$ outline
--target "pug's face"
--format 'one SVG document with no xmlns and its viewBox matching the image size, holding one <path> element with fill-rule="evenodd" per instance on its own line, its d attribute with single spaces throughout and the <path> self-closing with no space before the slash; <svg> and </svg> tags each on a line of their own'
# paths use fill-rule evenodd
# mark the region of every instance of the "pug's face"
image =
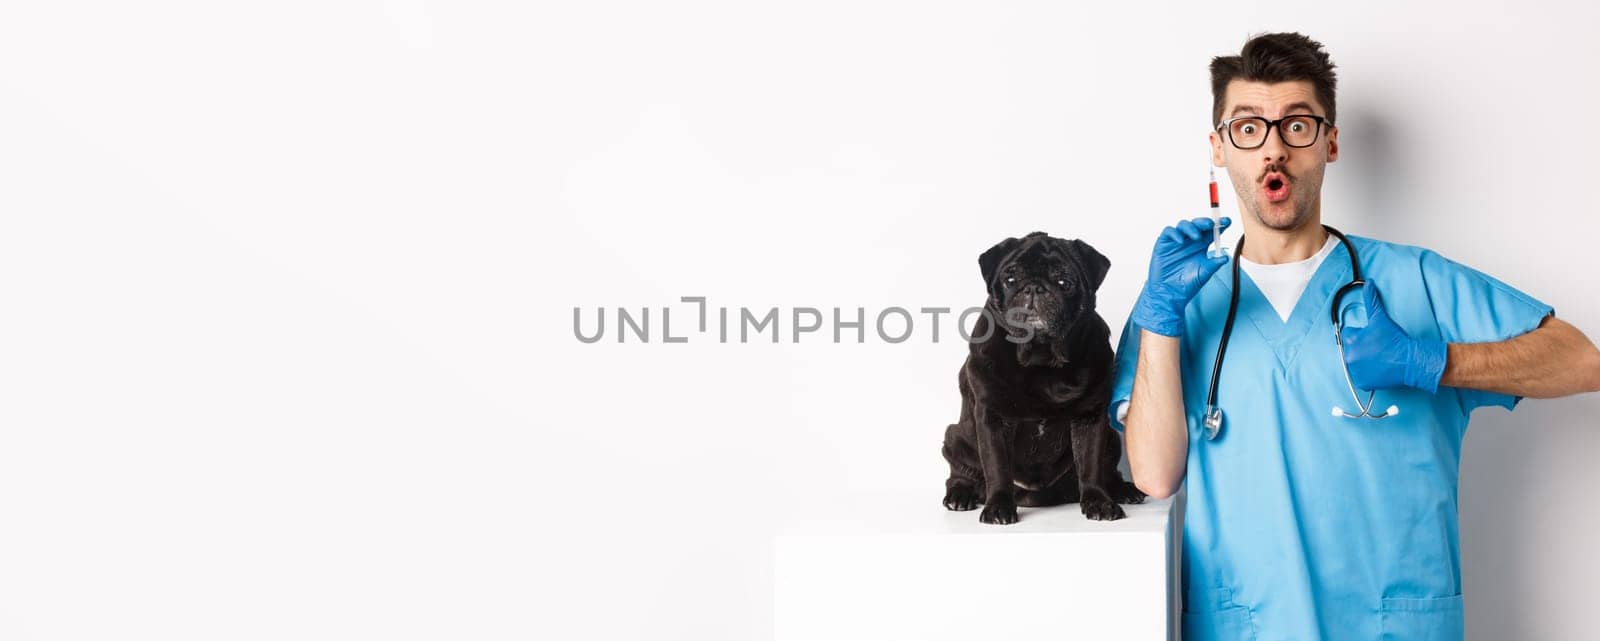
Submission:
<svg viewBox="0 0 1600 641">
<path fill-rule="evenodd" d="M 1067 335 L 1078 322 L 1095 313 L 1095 294 L 1110 266 L 1109 260 L 1083 241 L 1050 237 L 1043 232 L 1034 232 L 1022 238 L 1009 238 L 997 244 L 979 257 L 980 268 L 989 292 L 988 306 L 997 314 L 996 321 L 1012 335 L 1023 335 L 1031 328 L 1036 341 L 1047 341 Z"/>
</svg>

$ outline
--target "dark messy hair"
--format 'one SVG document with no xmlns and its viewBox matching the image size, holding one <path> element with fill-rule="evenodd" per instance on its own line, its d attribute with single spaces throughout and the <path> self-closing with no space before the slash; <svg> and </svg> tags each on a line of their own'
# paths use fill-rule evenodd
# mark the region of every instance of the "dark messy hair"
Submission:
<svg viewBox="0 0 1600 641">
<path fill-rule="evenodd" d="M 1336 122 L 1334 65 L 1320 43 L 1301 34 L 1294 32 L 1262 34 L 1249 38 L 1238 56 L 1219 56 L 1212 59 L 1210 66 L 1213 100 L 1213 127 L 1222 120 L 1227 85 L 1233 80 L 1273 83 L 1300 80 L 1311 81 L 1317 101 L 1327 110 L 1326 116 L 1329 121 Z"/>
</svg>

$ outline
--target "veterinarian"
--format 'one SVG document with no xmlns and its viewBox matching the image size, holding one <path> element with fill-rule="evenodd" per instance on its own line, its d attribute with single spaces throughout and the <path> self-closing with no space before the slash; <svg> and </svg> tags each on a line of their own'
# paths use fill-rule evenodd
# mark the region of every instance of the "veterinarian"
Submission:
<svg viewBox="0 0 1600 641">
<path fill-rule="evenodd" d="M 1120 340 L 1110 412 L 1113 428 L 1123 431 L 1134 483 L 1158 499 L 1187 486 L 1182 573 L 1184 639 L 1339 640 L 1405 639 L 1460 640 L 1463 623 L 1456 496 L 1460 447 L 1471 410 L 1490 404 L 1512 409 L 1522 397 L 1551 398 L 1600 389 L 1600 352 L 1579 330 L 1555 317 L 1550 306 L 1491 277 L 1425 249 L 1348 235 L 1348 244 L 1323 225 L 1320 196 L 1325 166 L 1339 157 L 1334 67 L 1318 42 L 1293 33 L 1255 36 L 1237 56 L 1217 57 L 1211 64 L 1214 130 L 1210 135 L 1213 165 L 1225 168 L 1237 192 L 1244 242 L 1237 259 L 1207 256 L 1212 220 L 1192 219 L 1165 229 L 1156 241 L 1146 282 Z M 1216 384 L 1217 430 L 1206 429 L 1206 401 L 1231 303 L 1236 300 L 1236 314 Z M 1356 278 L 1356 268 L 1368 284 L 1351 288 L 1340 304 L 1358 309 L 1342 332 L 1342 352 L 1333 339 L 1334 294 Z M 1354 404 L 1376 391 L 1369 408 Z"/>
</svg>

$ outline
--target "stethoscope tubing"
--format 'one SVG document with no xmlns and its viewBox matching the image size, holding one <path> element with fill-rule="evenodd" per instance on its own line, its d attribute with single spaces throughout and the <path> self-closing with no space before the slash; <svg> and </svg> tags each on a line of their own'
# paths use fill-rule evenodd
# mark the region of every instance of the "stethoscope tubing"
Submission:
<svg viewBox="0 0 1600 641">
<path fill-rule="evenodd" d="M 1330 309 L 1330 314 L 1340 358 L 1340 365 L 1352 397 L 1361 413 L 1352 415 L 1335 406 L 1334 415 L 1350 418 L 1383 418 L 1399 413 L 1393 405 L 1380 415 L 1369 412 L 1376 392 L 1371 390 L 1367 402 L 1362 404 L 1343 359 L 1339 302 L 1345 294 L 1367 284 L 1362 274 L 1356 250 L 1345 235 L 1324 223 L 1323 228 L 1341 241 L 1349 255 L 1353 279 L 1335 292 Z M 1215 439 L 1221 428 L 1222 416 L 1221 410 L 1217 405 L 1217 393 L 1227 346 L 1236 317 L 1239 299 L 1240 268 L 1239 263 L 1245 239 L 1241 236 L 1234 250 L 1231 272 L 1231 290 L 1228 311 L 1218 346 L 1208 390 L 1203 421 L 1208 440 Z"/>
</svg>

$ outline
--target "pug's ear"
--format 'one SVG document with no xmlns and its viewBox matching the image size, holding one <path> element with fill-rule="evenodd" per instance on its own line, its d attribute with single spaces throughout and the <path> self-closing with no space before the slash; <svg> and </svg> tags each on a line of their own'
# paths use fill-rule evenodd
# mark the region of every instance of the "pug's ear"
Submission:
<svg viewBox="0 0 1600 641">
<path fill-rule="evenodd" d="M 1091 288 L 1097 290 L 1103 282 L 1110 266 L 1110 261 L 1103 255 L 1086 242 L 1076 239 L 1065 242 L 1071 246 L 1070 253 L 1080 262 L 1080 267 L 1091 284 Z"/>
<path fill-rule="evenodd" d="M 980 272 L 984 281 L 986 289 L 990 286 L 997 270 L 1004 258 L 1012 252 L 1022 241 L 1017 238 L 1007 238 L 984 252 L 979 258 Z"/>
</svg>

